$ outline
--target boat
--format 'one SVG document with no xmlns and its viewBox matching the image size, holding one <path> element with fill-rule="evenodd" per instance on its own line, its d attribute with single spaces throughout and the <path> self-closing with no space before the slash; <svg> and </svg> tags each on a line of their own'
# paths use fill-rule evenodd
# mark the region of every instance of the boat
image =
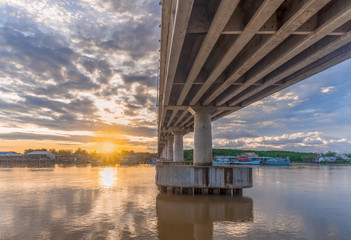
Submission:
<svg viewBox="0 0 351 240">
<path fill-rule="evenodd" d="M 259 165 L 261 161 L 258 156 L 257 154 L 253 153 L 243 153 L 240 157 L 236 158 L 234 164 L 239 165 Z"/>
<path fill-rule="evenodd" d="M 213 166 L 223 166 L 234 165 L 234 163 L 236 159 L 236 157 L 232 156 L 215 156 L 213 159 Z"/>
<path fill-rule="evenodd" d="M 147 162 L 147 164 L 154 165 L 155 165 L 155 164 L 157 160 L 156 158 L 152 158 L 151 160 Z"/>
<path fill-rule="evenodd" d="M 286 166 L 290 165 L 290 162 L 289 157 L 285 158 L 281 158 L 265 157 L 261 157 L 262 163 L 264 165 L 271 165 L 282 166 Z"/>
</svg>

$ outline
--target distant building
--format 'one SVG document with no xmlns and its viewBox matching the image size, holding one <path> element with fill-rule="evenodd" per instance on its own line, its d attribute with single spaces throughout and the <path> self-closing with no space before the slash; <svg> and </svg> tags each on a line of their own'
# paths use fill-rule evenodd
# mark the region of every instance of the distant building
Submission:
<svg viewBox="0 0 351 240">
<path fill-rule="evenodd" d="M 55 160 L 56 155 L 51 152 L 47 151 L 33 151 L 31 152 L 26 154 L 26 159 L 31 160 Z"/>
<path fill-rule="evenodd" d="M 23 160 L 23 156 L 25 155 L 14 152 L 10 151 L 12 152 L 0 152 L 0 159 L 1 161 L 18 160 Z"/>
<path fill-rule="evenodd" d="M 120 159 L 120 164 L 123 165 L 134 165 L 139 163 L 136 156 L 125 156 L 121 158 Z"/>
<path fill-rule="evenodd" d="M 332 156 L 327 156 L 329 157 L 321 157 L 317 159 L 317 162 L 334 162 L 338 159 L 337 158 Z"/>
<path fill-rule="evenodd" d="M 11 152 L 0 152 L 1 157 L 2 156 L 7 155 L 9 156 L 10 155 L 17 155 L 18 153 L 10 151 Z"/>
</svg>

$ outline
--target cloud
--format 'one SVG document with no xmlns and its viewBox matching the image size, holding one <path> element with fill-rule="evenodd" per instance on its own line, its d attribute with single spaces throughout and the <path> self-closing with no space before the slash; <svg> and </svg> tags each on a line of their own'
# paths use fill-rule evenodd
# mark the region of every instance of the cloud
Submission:
<svg viewBox="0 0 351 240">
<path fill-rule="evenodd" d="M 12 132 L 10 133 L 5 133 L 7 134 L 1 133 L 0 135 L 0 139 L 7 140 L 47 140 L 64 141 L 84 143 L 90 142 L 93 138 L 91 136 L 67 135 L 64 136 L 60 135 L 39 134 L 28 133 L 16 132 Z"/>
<path fill-rule="evenodd" d="M 225 139 L 238 139 L 252 137 L 258 137 L 257 131 L 253 130 L 243 129 L 235 129 L 229 128 L 231 129 L 226 128 L 222 129 L 218 127 L 217 126 L 216 130 L 213 135 L 214 138 Z"/>
<path fill-rule="evenodd" d="M 322 94 L 328 93 L 332 93 L 331 92 L 336 90 L 334 86 L 329 86 L 331 87 L 322 87 L 320 91 Z"/>
<path fill-rule="evenodd" d="M 124 144 L 139 144 L 135 138 L 154 138 L 156 134 L 156 86 L 158 70 L 161 8 L 156 0 L 116 0 L 40 1 L 35 4 L 29 0 L 5 0 L 0 2 L 0 94 L 0 127 L 10 126 L 19 129 L 10 136 L 0 132 L 1 139 L 51 139 L 62 143 L 76 141 L 84 143 L 92 139 L 85 140 L 70 133 L 75 130 L 90 131 L 98 135 L 108 132 L 129 140 Z M 351 128 L 349 121 L 351 114 L 351 81 L 349 81 L 351 59 L 330 69 L 264 99 L 213 123 L 214 147 L 270 149 L 293 149 L 307 151 L 327 148 L 336 149 L 347 149 L 349 143 Z M 66 131 L 67 139 L 61 135 L 54 136 L 46 134 L 46 129 Z M 36 136 L 21 132 L 22 126 L 30 127 L 39 131 Z M 187 147 L 191 146 L 191 133 L 185 142 Z M 149 142 L 146 148 L 156 150 L 154 145 Z"/>
<path fill-rule="evenodd" d="M 18 131 L 10 135 L 0 135 L 5 139 L 45 139 L 60 140 L 62 144 L 71 139 L 60 136 L 52 136 L 45 134 L 34 135 L 20 132 L 20 126 L 30 126 L 40 131 L 46 129 L 67 131 L 67 136 L 70 136 L 69 132 L 74 130 L 102 132 L 109 131 L 117 135 L 153 137 L 157 135 L 154 123 L 156 118 L 156 109 L 154 105 L 156 98 L 157 63 L 158 55 L 159 41 L 160 7 L 156 1 L 97 1 L 83 0 L 75 2 L 46 3 L 43 1 L 33 5 L 31 1 L 4 1 L 0 2 L 0 10 L 3 14 L 0 20 L 0 91 L 3 95 L 0 99 L 0 126 L 18 127 Z"/>
<path fill-rule="evenodd" d="M 261 150 L 273 150 L 300 151 L 307 152 L 305 151 L 314 152 L 319 151 L 324 152 L 329 150 L 340 151 L 348 151 L 351 146 L 351 140 L 335 138 L 327 136 L 324 132 L 297 132 L 290 134 L 286 134 L 275 136 L 248 137 L 244 137 L 236 139 L 222 138 L 218 138 L 214 140 L 214 147 L 217 148 L 221 147 L 230 148 L 246 149 Z"/>
</svg>

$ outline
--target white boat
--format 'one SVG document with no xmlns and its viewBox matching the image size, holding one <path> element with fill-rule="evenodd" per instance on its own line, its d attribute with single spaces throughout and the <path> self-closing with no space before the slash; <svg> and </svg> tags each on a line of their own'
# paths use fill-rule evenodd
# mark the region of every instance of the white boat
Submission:
<svg viewBox="0 0 351 240">
<path fill-rule="evenodd" d="M 219 166 L 234 165 L 234 164 L 236 157 L 230 156 L 215 156 L 213 159 L 213 163 L 212 161 L 213 166 Z"/>
</svg>

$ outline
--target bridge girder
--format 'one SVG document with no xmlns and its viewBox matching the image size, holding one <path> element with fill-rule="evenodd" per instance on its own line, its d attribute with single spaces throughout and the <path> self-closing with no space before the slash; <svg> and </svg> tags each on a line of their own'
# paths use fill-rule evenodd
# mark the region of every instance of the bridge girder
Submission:
<svg viewBox="0 0 351 240">
<path fill-rule="evenodd" d="M 351 57 L 351 1 L 345 0 L 232 0 L 162 0 L 161 46 L 158 126 L 160 143 L 169 135 L 172 128 L 182 127 L 191 131 L 194 127 L 194 116 L 187 110 L 192 106 L 209 106 L 217 108 L 211 115 L 213 121 L 239 110 L 257 101 L 337 64 Z M 164 146 L 159 144 L 159 153 Z"/>
</svg>

